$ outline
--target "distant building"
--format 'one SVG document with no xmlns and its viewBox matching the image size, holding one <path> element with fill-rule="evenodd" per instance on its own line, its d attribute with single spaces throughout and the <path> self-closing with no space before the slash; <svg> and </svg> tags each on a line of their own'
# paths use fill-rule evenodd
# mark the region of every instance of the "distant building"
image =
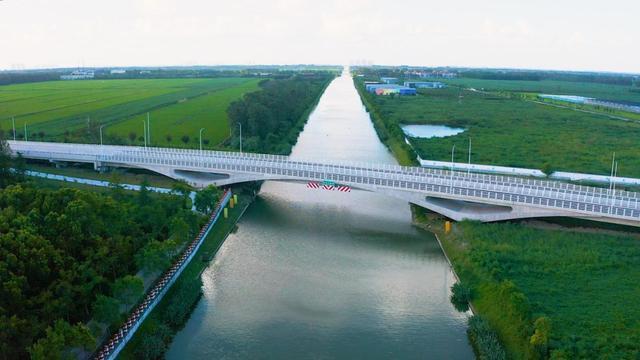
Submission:
<svg viewBox="0 0 640 360">
<path fill-rule="evenodd" d="M 418 88 L 429 88 L 434 89 L 445 88 L 446 86 L 447 85 L 441 82 L 423 82 L 407 81 L 403 83 L 405 87 Z"/>
<path fill-rule="evenodd" d="M 95 75 L 93 71 L 78 70 L 74 71 L 70 74 L 66 75 L 61 75 L 60 78 L 62 80 L 78 80 L 89 79 L 93 79 Z"/>
<path fill-rule="evenodd" d="M 112 69 L 110 72 L 110 74 L 114 75 L 117 74 L 125 74 L 126 72 L 126 70 L 122 69 Z"/>
<path fill-rule="evenodd" d="M 381 77 L 380 80 L 384 83 L 388 84 L 392 84 L 397 83 L 398 79 L 395 77 Z"/>
<path fill-rule="evenodd" d="M 416 95 L 416 89 L 398 85 L 394 84 L 368 84 L 364 86 L 367 92 L 373 93 L 377 95 L 389 95 L 393 94 L 404 95 Z"/>
<path fill-rule="evenodd" d="M 457 78 L 458 74 L 453 72 L 451 72 L 444 70 L 435 70 L 431 71 L 421 70 L 415 70 L 413 71 L 408 71 L 404 73 L 407 75 L 422 78 L 435 78 L 450 79 Z"/>
</svg>

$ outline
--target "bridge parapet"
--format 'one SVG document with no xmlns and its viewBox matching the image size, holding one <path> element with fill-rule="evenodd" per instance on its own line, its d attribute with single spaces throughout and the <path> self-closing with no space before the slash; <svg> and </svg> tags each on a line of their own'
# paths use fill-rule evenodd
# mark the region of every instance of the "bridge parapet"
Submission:
<svg viewBox="0 0 640 360">
<path fill-rule="evenodd" d="M 575 185 L 552 181 L 424 168 L 383 164 L 295 159 L 280 155 L 254 154 L 200 150 L 71 144 L 28 142 L 10 142 L 13 151 L 22 153 L 26 157 L 65 161 L 90 162 L 99 165 L 145 168 L 175 178 L 189 179 L 188 173 L 217 174 L 208 179 L 204 176 L 192 176 L 191 181 L 201 186 L 211 183 L 225 185 L 239 182 L 261 180 L 302 181 L 318 181 L 329 180 L 355 188 L 380 192 L 387 190 L 398 198 L 400 193 L 409 193 L 408 201 L 427 207 L 438 208 L 432 201 L 425 201 L 428 197 L 508 207 L 512 210 L 509 214 L 501 212 L 488 218 L 498 220 L 519 217 L 552 216 L 548 215 L 596 218 L 601 221 L 626 222 L 640 225 L 640 197 L 638 193 Z M 474 207 L 474 211 L 448 211 L 449 216 L 455 219 L 468 218 L 489 221 L 485 213 Z"/>
</svg>

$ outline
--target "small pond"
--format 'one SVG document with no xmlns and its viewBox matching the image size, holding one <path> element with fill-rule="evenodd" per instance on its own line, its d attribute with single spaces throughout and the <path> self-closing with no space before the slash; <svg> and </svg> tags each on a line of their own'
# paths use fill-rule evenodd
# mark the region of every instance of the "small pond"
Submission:
<svg viewBox="0 0 640 360">
<path fill-rule="evenodd" d="M 443 125 L 402 125 L 401 127 L 406 136 L 413 138 L 437 138 L 451 136 L 461 133 L 466 130 L 462 128 L 455 128 Z"/>
</svg>

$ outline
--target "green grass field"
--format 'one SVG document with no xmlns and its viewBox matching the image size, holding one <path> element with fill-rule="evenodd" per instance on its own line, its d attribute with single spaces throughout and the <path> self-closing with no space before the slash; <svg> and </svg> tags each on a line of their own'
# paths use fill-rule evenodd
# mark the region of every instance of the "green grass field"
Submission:
<svg viewBox="0 0 640 360">
<path fill-rule="evenodd" d="M 240 97 L 245 93 L 258 90 L 258 80 L 251 80 L 192 99 L 187 99 L 176 104 L 158 109 L 150 113 L 151 144 L 155 146 L 186 147 L 199 146 L 199 129 L 206 128 L 203 132 L 203 146 L 208 147 L 217 145 L 229 136 L 229 123 L 226 111 L 229 104 Z M 131 117 L 126 120 L 110 126 L 104 129 L 106 135 L 117 135 L 122 138 L 128 138 L 130 134 L 136 133 L 134 144 L 142 144 L 138 139 L 143 133 L 143 120 L 147 118 L 145 113 Z M 188 135 L 189 139 L 186 143 L 181 138 Z"/>
<path fill-rule="evenodd" d="M 389 124 L 424 124 L 445 125 L 467 129 L 462 133 L 451 137 L 411 140 L 413 147 L 423 159 L 450 161 L 452 145 L 456 144 L 456 161 L 466 162 L 468 141 L 472 140 L 472 161 L 477 163 L 604 174 L 609 174 L 612 152 L 616 152 L 620 176 L 640 177 L 640 124 L 612 119 L 608 117 L 524 101 L 518 98 L 510 98 L 451 88 L 434 90 L 421 90 L 419 95 L 414 97 L 387 97 L 366 95 L 377 111 Z"/>
<path fill-rule="evenodd" d="M 110 140 L 124 143 L 128 142 L 128 133 L 123 136 L 129 125 L 133 130 L 136 117 L 149 111 L 153 114 L 160 111 L 155 129 L 152 123 L 152 137 L 154 130 L 163 135 L 156 140 L 164 138 L 168 130 L 177 132 L 179 128 L 187 128 L 190 133 L 195 128 L 205 127 L 212 120 L 207 121 L 205 111 L 208 107 L 212 107 L 210 119 L 215 119 L 216 123 L 221 123 L 220 107 L 241 96 L 243 92 L 257 90 L 258 79 L 242 78 L 212 78 L 205 79 L 104 80 L 74 81 L 58 81 L 0 86 L 0 128 L 10 132 L 12 127 L 11 117 L 15 117 L 18 137 L 23 138 L 25 122 L 28 126 L 29 138 L 35 140 L 69 141 L 84 142 L 98 142 L 100 125 L 121 123 L 122 128 L 115 127 Z M 209 134 L 212 143 L 228 134 L 228 129 L 220 125 L 212 125 Z M 185 116 L 177 122 L 171 119 L 171 110 L 172 106 L 179 106 L 179 113 Z M 143 135 L 141 123 L 138 134 Z M 217 91 L 222 91 L 218 100 Z"/>
<path fill-rule="evenodd" d="M 640 355 L 640 307 L 634 299 L 640 298 L 640 288 L 637 282 L 640 277 L 640 240 L 632 236 L 533 229 L 518 224 L 495 224 L 461 223 L 454 226 L 454 231 L 448 235 L 440 234 L 440 238 L 462 281 L 475 290 L 475 308 L 490 321 L 514 359 L 534 358 L 535 349 L 530 346 L 529 339 L 533 333 L 533 322 L 543 315 L 551 320 L 549 348 L 560 359 L 589 358 L 630 359 Z"/>
<path fill-rule="evenodd" d="M 489 91 L 503 91 L 533 93 L 542 93 L 572 95 L 576 95 L 614 101 L 622 101 L 640 103 L 640 88 L 636 87 L 595 83 L 578 82 L 547 80 L 535 81 L 511 80 L 489 80 L 481 79 L 461 78 L 457 79 L 445 80 L 447 83 L 468 88 L 483 89 Z"/>
</svg>

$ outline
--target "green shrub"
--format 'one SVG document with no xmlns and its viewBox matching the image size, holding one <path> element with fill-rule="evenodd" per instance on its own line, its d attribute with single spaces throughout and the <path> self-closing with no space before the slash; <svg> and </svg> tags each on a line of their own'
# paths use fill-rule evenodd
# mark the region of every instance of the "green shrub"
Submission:
<svg viewBox="0 0 640 360">
<path fill-rule="evenodd" d="M 458 311 L 465 312 L 469 310 L 469 304 L 472 299 L 473 292 L 471 288 L 461 283 L 462 282 L 457 282 L 451 287 L 452 293 L 450 300 L 451 302 Z"/>
</svg>

